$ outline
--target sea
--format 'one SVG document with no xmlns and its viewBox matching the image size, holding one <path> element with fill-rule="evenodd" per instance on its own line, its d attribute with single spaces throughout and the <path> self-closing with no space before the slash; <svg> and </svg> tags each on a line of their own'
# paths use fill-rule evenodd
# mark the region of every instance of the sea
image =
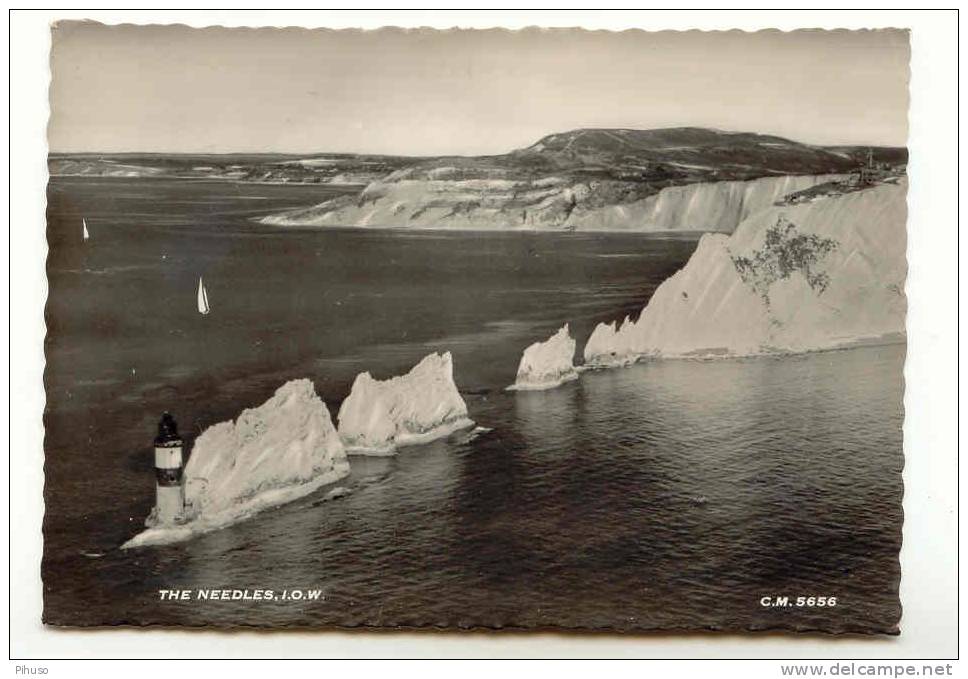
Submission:
<svg viewBox="0 0 968 679">
<path fill-rule="evenodd" d="M 289 229 L 258 224 L 260 216 L 314 204 L 358 188 L 153 178 L 53 177 L 48 190 L 45 487 L 43 578 L 44 622 L 58 626 L 155 625 L 294 627 L 376 627 L 703 631 L 771 630 L 894 634 L 899 631 L 904 344 L 887 344 L 793 356 L 710 360 L 654 360 L 619 369 L 584 372 L 580 379 L 546 392 L 509 392 L 522 350 L 568 323 L 580 351 L 595 324 L 637 315 L 658 285 L 687 262 L 700 234 L 645 234 L 417 231 L 349 228 Z M 128 550 L 119 546 L 140 531 L 154 501 L 152 441 L 162 412 L 172 412 L 188 446 L 206 428 L 260 404 L 289 379 L 309 377 L 334 417 L 356 374 L 367 371 L 379 379 L 401 374 L 434 350 L 452 352 L 457 384 L 478 427 L 383 458 L 351 457 L 351 476 L 333 486 L 215 532 L 175 545 Z M 212 313 L 198 314 L 195 293 L 203 277 Z M 200 590 L 229 591 L 228 600 L 197 600 Z M 173 599 L 161 590 L 190 591 L 192 597 Z"/>
</svg>

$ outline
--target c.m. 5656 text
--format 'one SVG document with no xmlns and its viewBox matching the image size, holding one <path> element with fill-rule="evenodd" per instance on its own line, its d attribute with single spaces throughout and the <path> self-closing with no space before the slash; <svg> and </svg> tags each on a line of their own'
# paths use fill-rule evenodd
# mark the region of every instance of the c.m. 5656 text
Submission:
<svg viewBox="0 0 968 679">
<path fill-rule="evenodd" d="M 838 605 L 837 597 L 833 596 L 799 596 L 795 597 L 785 596 L 765 596 L 760 599 L 760 605 L 765 607 L 834 607 Z"/>
</svg>

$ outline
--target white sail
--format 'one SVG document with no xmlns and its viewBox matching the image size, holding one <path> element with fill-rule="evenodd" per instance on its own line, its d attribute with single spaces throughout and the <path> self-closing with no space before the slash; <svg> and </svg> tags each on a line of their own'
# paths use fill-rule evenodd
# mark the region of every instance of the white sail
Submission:
<svg viewBox="0 0 968 679">
<path fill-rule="evenodd" d="M 207 294 L 202 278 L 200 276 L 197 297 L 198 312 L 204 315 L 208 314 L 210 310 Z"/>
<path fill-rule="evenodd" d="M 89 240 L 90 236 L 89 232 L 88 231 L 86 223 L 86 219 L 82 218 L 82 224 L 83 240 L 85 241 Z"/>
</svg>

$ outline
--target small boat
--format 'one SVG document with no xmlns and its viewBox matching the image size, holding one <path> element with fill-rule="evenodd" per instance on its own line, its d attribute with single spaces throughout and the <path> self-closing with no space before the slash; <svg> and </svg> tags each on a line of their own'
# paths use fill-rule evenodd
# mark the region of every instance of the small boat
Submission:
<svg viewBox="0 0 968 679">
<path fill-rule="evenodd" d="M 197 302 L 198 312 L 203 315 L 209 314 L 210 310 L 207 294 L 202 278 L 200 276 L 199 281 L 197 297 Z"/>
<path fill-rule="evenodd" d="M 86 223 L 86 219 L 82 218 L 82 231 L 83 239 L 85 242 L 89 240 L 90 236 Z"/>
</svg>

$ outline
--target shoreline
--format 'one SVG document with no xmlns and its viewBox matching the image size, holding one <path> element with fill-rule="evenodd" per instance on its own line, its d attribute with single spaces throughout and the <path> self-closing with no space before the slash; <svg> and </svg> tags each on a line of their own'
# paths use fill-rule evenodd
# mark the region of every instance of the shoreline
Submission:
<svg viewBox="0 0 968 679">
<path fill-rule="evenodd" d="M 307 482 L 269 489 L 235 505 L 226 508 L 208 517 L 201 515 L 190 521 L 178 525 L 150 527 L 129 539 L 120 546 L 121 550 L 172 544 L 189 540 L 202 535 L 235 525 L 265 510 L 281 506 L 313 493 L 328 485 L 332 485 L 349 476 L 351 472 L 350 464 L 337 465 L 332 471 L 324 473 Z M 340 493 L 328 499 L 334 499 L 346 493 Z M 330 490 L 335 493 L 339 487 Z"/>
<path fill-rule="evenodd" d="M 366 226 L 339 224 L 281 223 L 268 220 L 264 217 L 252 217 L 250 221 L 266 226 L 276 227 L 280 229 L 296 231 L 350 231 L 424 233 L 428 234 L 451 233 L 465 233 L 488 234 L 494 233 L 551 234 L 568 237 L 601 235 L 614 236 L 620 235 L 635 236 L 664 237 L 677 240 L 697 240 L 707 233 L 725 233 L 727 232 L 689 229 L 642 230 L 636 229 L 562 229 L 551 227 L 506 227 L 500 226 L 481 228 L 469 228 L 457 226 L 434 227 L 426 226 Z"/>
<path fill-rule="evenodd" d="M 505 388 L 505 391 L 515 392 L 522 391 L 544 391 L 559 387 L 569 382 L 577 380 L 581 376 L 577 366 L 575 366 L 572 372 L 555 380 L 544 382 L 517 382 Z"/>
<path fill-rule="evenodd" d="M 343 442 L 345 451 L 348 456 L 389 457 L 395 455 L 401 448 L 429 443 L 446 437 L 458 431 L 477 426 L 474 421 L 465 416 L 456 420 L 444 423 L 428 431 L 419 433 L 404 433 L 382 446 L 356 446 Z"/>
<path fill-rule="evenodd" d="M 767 358 L 791 358 L 808 355 L 861 348 L 884 346 L 907 345 L 906 333 L 889 333 L 883 335 L 858 337 L 839 343 L 820 347 L 798 350 L 793 349 L 744 353 L 729 353 L 728 350 L 722 353 L 686 354 L 677 355 L 669 354 L 641 354 L 631 355 L 608 362 L 585 363 L 575 368 L 578 372 L 586 372 L 606 370 L 627 367 L 640 363 L 669 360 L 682 361 L 707 362 L 727 360 L 743 360 Z"/>
</svg>

